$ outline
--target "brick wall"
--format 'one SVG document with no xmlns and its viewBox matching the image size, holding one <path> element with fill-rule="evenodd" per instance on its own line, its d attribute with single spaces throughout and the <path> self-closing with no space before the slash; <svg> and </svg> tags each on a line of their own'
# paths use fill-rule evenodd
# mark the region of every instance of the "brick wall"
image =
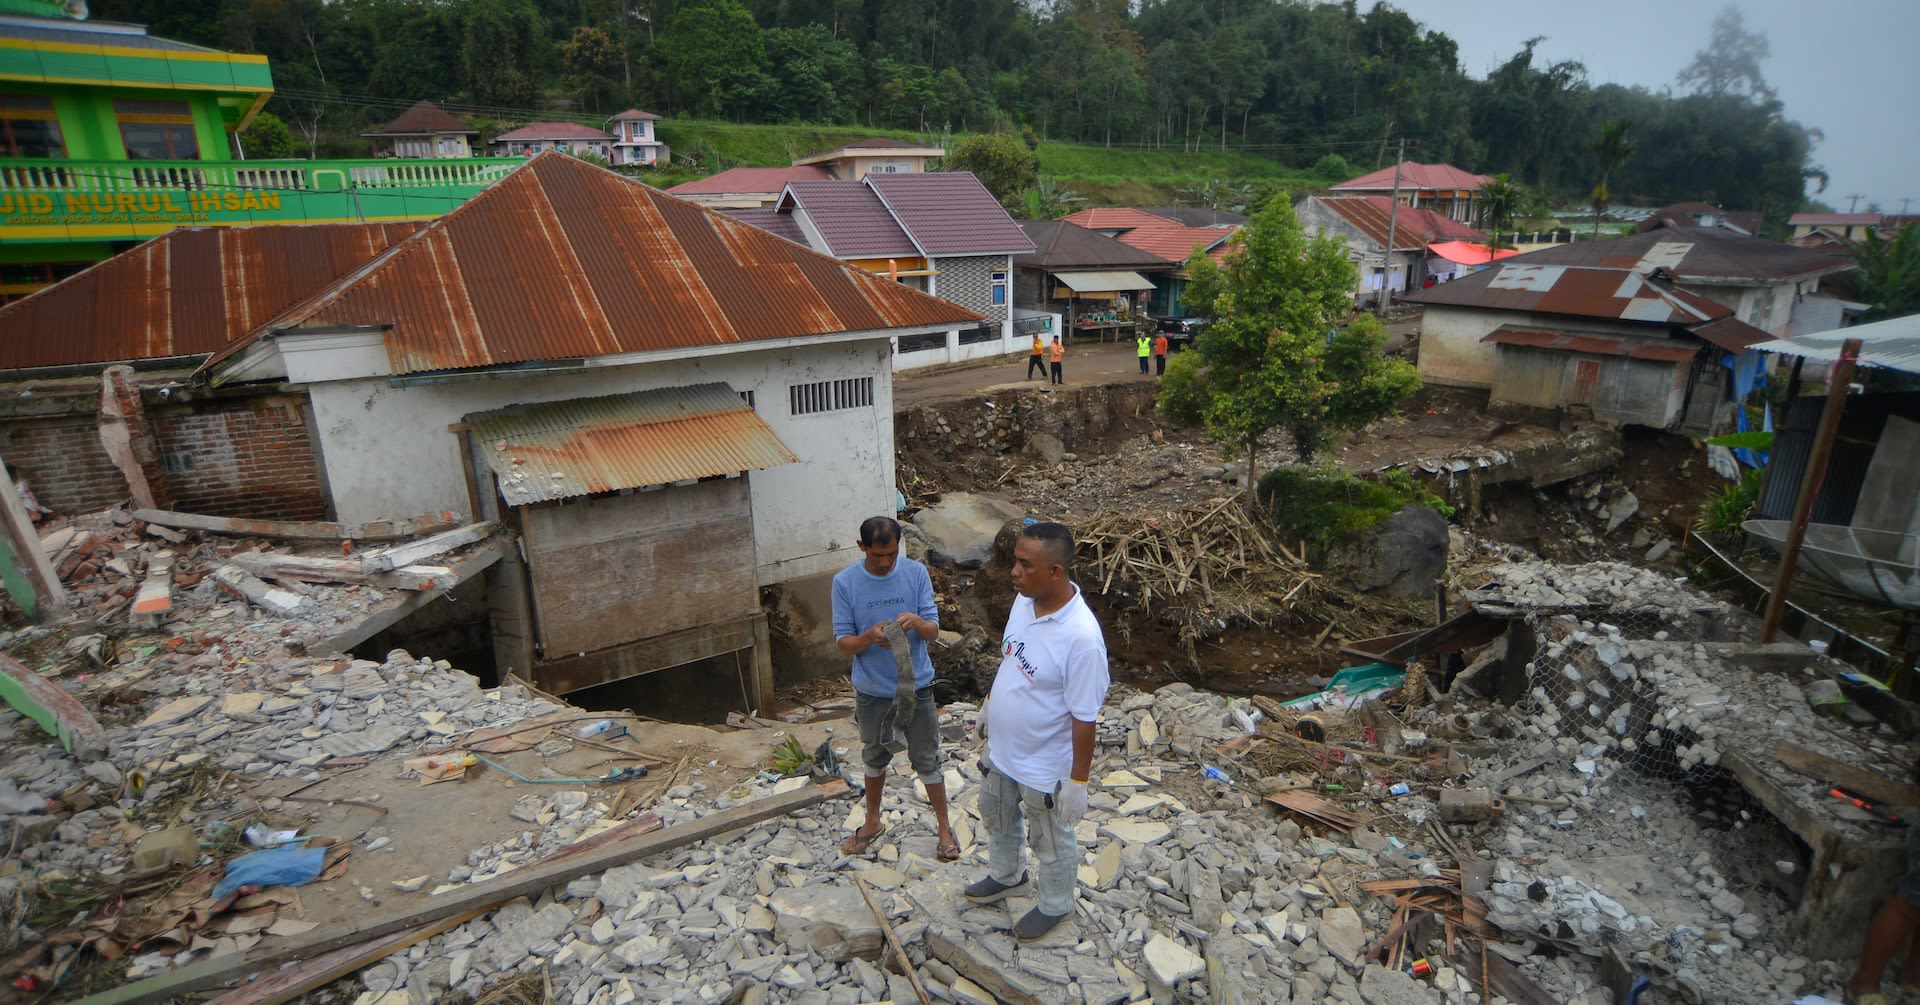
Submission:
<svg viewBox="0 0 1920 1005">
<path fill-rule="evenodd" d="M 146 411 L 161 459 L 165 492 L 179 510 L 217 515 L 292 520 L 326 519 L 328 506 L 303 410 L 303 396 L 271 395 L 251 398 L 213 400 L 183 405 L 160 405 L 149 398 Z M 31 487 L 41 505 L 63 513 L 91 512 L 124 502 L 130 497 L 125 481 L 100 447 L 94 414 L 0 419 L 0 455 Z"/>
</svg>

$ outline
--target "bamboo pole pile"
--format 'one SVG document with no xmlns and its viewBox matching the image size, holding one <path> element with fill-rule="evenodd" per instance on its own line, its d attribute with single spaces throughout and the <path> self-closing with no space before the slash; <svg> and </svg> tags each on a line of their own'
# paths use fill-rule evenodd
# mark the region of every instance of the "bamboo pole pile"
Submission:
<svg viewBox="0 0 1920 1005">
<path fill-rule="evenodd" d="M 1114 604 L 1178 626 L 1181 640 L 1188 647 L 1235 622 L 1271 626 L 1313 592 L 1319 576 L 1281 543 L 1238 495 L 1179 509 L 1151 512 L 1118 512 L 1099 515 L 1076 527 L 1081 582 Z"/>
</svg>

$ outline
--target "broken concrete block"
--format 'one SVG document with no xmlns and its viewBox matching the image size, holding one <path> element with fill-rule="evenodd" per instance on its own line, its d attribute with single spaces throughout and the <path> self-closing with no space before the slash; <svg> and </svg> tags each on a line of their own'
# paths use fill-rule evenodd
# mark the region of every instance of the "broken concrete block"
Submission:
<svg viewBox="0 0 1920 1005">
<path fill-rule="evenodd" d="M 1172 988 L 1182 981 L 1197 977 L 1206 971 L 1205 960 L 1201 957 L 1164 934 L 1157 934 L 1145 947 L 1143 955 L 1154 977 L 1164 986 Z"/>
<path fill-rule="evenodd" d="M 1318 937 L 1321 944 L 1332 956 L 1348 967 L 1357 965 L 1365 945 L 1366 933 L 1360 918 L 1350 907 L 1335 907 L 1324 912 L 1321 916 Z"/>
</svg>

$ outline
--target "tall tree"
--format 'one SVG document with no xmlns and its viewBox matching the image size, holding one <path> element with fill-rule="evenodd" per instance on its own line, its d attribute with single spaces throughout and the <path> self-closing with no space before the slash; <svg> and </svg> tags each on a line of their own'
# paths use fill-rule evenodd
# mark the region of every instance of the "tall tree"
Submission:
<svg viewBox="0 0 1920 1005">
<path fill-rule="evenodd" d="M 1308 463 L 1339 432 L 1358 428 L 1386 414 L 1420 385 L 1413 366 L 1381 356 L 1386 334 L 1376 319 L 1363 315 L 1341 330 L 1339 323 L 1349 314 L 1356 276 L 1342 241 L 1332 237 L 1306 237 L 1284 192 L 1274 196 L 1237 235 L 1223 265 L 1198 252 L 1189 261 L 1188 306 L 1214 322 L 1190 351 L 1177 356 L 1160 392 L 1158 410 L 1171 421 L 1203 425 L 1212 437 L 1246 452 L 1250 486 L 1258 483 L 1255 449 L 1261 437 L 1272 430 L 1287 433 L 1299 461 Z"/>
<path fill-rule="evenodd" d="M 1592 195 L 1595 214 L 1593 234 L 1597 237 L 1601 220 L 1607 209 L 1610 199 L 1609 180 L 1635 152 L 1636 143 L 1628 134 L 1632 124 L 1623 118 L 1602 122 L 1600 135 L 1589 147 L 1595 158 L 1599 178 Z"/>
<path fill-rule="evenodd" d="M 1012 133 L 1001 133 L 977 134 L 960 141 L 943 159 L 943 169 L 951 171 L 970 171 L 1004 206 L 1013 207 L 1020 204 L 1022 192 L 1034 186 L 1038 176 L 1038 158 Z"/>
<path fill-rule="evenodd" d="M 623 58 L 618 43 L 598 27 L 580 26 L 562 47 L 563 84 L 578 103 L 579 109 L 586 112 L 616 112 L 608 106 L 620 88 Z"/>
<path fill-rule="evenodd" d="M 1920 226 L 1910 225 L 1904 227 L 1891 239 L 1883 237 L 1877 228 L 1868 230 L 1864 239 L 1851 247 L 1850 252 L 1858 269 L 1852 276 L 1858 295 L 1871 306 L 1861 320 L 1874 321 L 1920 313 Z"/>
<path fill-rule="evenodd" d="M 1770 43 L 1764 34 L 1746 31 L 1740 8 L 1729 5 L 1721 10 L 1712 23 L 1711 34 L 1707 48 L 1696 51 L 1694 58 L 1677 76 L 1677 84 L 1692 89 L 1693 93 L 1709 98 L 1740 97 L 1765 103 L 1776 100 L 1775 93 L 1765 80 L 1759 65 L 1770 56 Z"/>
</svg>

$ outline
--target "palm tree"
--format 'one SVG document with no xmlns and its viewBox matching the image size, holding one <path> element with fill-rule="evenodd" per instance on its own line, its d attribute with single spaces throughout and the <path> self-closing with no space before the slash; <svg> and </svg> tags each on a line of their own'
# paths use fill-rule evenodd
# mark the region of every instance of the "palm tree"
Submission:
<svg viewBox="0 0 1920 1005">
<path fill-rule="evenodd" d="M 1481 187 L 1481 213 L 1490 237 L 1490 249 L 1497 250 L 1504 246 L 1501 240 L 1501 232 L 1510 228 L 1523 196 L 1520 186 L 1514 184 L 1507 173 L 1499 173 Z"/>
<path fill-rule="evenodd" d="M 1636 144 L 1628 135 L 1632 123 L 1624 119 L 1603 121 L 1600 136 L 1589 148 L 1595 157 L 1599 171 L 1599 181 L 1593 191 L 1594 221 L 1594 233 L 1597 238 L 1601 219 L 1605 214 L 1610 196 L 1608 185 L 1610 178 L 1635 152 Z"/>
</svg>

